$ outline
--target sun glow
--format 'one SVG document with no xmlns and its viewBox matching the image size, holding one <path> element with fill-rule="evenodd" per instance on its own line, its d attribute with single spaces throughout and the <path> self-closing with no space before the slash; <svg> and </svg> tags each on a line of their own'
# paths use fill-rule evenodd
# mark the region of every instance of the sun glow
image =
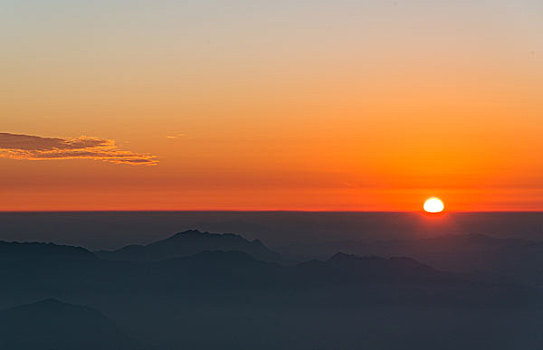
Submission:
<svg viewBox="0 0 543 350">
<path fill-rule="evenodd" d="M 444 209 L 444 205 L 442 201 L 439 198 L 435 197 L 431 197 L 426 200 L 424 204 L 424 210 L 429 213 L 439 213 L 443 211 Z"/>
</svg>

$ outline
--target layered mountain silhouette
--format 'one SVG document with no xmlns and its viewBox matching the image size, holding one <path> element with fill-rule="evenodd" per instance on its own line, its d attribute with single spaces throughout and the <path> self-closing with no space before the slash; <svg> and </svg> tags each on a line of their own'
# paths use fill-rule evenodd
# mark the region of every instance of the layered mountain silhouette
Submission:
<svg viewBox="0 0 543 350">
<path fill-rule="evenodd" d="M 283 258 L 260 242 L 248 240 L 238 235 L 187 231 L 147 245 L 130 246 L 114 251 L 92 252 L 84 248 L 48 243 L 0 242 L 0 350 L 121 349 L 125 350 L 297 349 L 301 350 L 358 349 L 417 350 L 542 349 L 543 339 L 539 328 L 543 321 L 541 285 L 543 273 L 543 244 L 529 240 L 500 238 L 478 234 L 428 236 L 389 235 L 379 232 L 371 238 L 369 230 L 342 241 L 341 224 L 337 225 L 338 234 L 324 234 L 319 231 L 319 222 L 292 228 L 288 222 L 283 224 L 289 231 L 275 233 L 271 226 L 264 227 L 272 236 L 274 247 L 279 245 L 278 235 L 294 240 L 296 236 L 284 234 L 298 229 L 312 231 L 310 238 L 296 246 L 280 248 Z M 39 302 L 14 307 L 30 300 Z M 202 220 L 202 227 L 215 228 Z M 157 220 L 156 230 L 165 230 Z M 81 305 L 98 306 L 98 310 Z M 79 305 L 69 304 L 58 300 L 74 302 Z M 404 229 L 401 221 L 396 228 Z"/>
<path fill-rule="evenodd" d="M 404 349 L 403 344 L 411 344 L 410 348 L 424 349 L 445 348 L 444 344 L 457 344 L 448 348 L 493 348 L 514 349 L 502 341 L 518 334 L 538 334 L 524 326 L 501 336 L 503 330 L 510 332 L 510 324 L 497 325 L 493 322 L 503 316 L 536 326 L 540 319 L 538 306 L 542 298 L 538 288 L 479 279 L 478 275 L 449 272 L 439 264 L 453 262 L 454 255 L 475 265 L 476 258 L 509 254 L 517 259 L 524 253 L 527 262 L 537 258 L 538 244 L 515 240 L 505 241 L 477 235 L 457 236 L 408 241 L 380 242 L 347 246 L 349 253 L 335 253 L 330 257 L 293 264 L 273 262 L 279 256 L 259 241 L 249 241 L 237 235 L 187 231 L 145 246 L 129 246 L 117 251 L 93 253 L 83 248 L 41 243 L 0 242 L 0 281 L 0 298 L 4 305 L 17 305 L 22 300 L 43 300 L 39 302 L 0 311 L 0 350 L 139 349 L 122 334 L 130 334 L 145 350 L 239 348 L 259 348 L 271 350 L 281 348 L 314 349 L 324 342 L 323 349 L 342 348 L 348 349 L 369 348 Z M 471 330 L 481 324 L 488 324 L 488 335 L 498 327 L 500 336 L 484 342 Z M 83 304 L 96 305 L 115 319 L 114 323 L 95 309 L 59 302 L 67 297 Z M 446 323 L 437 326 L 435 335 L 428 345 L 428 329 L 434 327 L 436 320 L 447 319 Z M 532 337 L 525 343 L 532 349 L 540 340 Z M 435 266 L 427 261 L 440 255 L 444 256 Z M 442 340 L 452 335 L 456 343 Z M 276 345 L 263 340 L 280 339 Z M 398 337 L 387 342 L 391 333 Z M 413 330 L 418 332 L 416 338 L 411 337 Z M 522 340 L 514 338 L 515 347 Z M 355 249 L 361 252 L 357 255 L 351 253 Z M 525 253 L 534 250 L 533 256 Z"/>
<path fill-rule="evenodd" d="M 127 341 L 112 321 L 96 310 L 88 307 L 61 302 L 55 299 L 47 299 L 35 303 L 14 307 L 0 312 L 0 349 L 7 350 L 72 350 L 76 349 L 87 350 L 103 349 L 108 350 L 117 350 L 126 349 Z"/>
<path fill-rule="evenodd" d="M 267 290 L 281 291 L 296 290 L 308 290 L 312 288 L 334 288 L 346 286 L 382 286 L 386 289 L 402 285 L 418 285 L 427 288 L 441 288 L 445 285 L 461 287 L 465 294 L 490 287 L 474 283 L 466 277 L 438 270 L 411 258 L 401 257 L 386 258 L 375 256 L 365 257 L 339 253 L 326 260 L 316 260 L 294 265 L 281 265 L 268 260 L 278 258 L 277 254 L 268 249 L 260 241 L 249 241 L 238 235 L 204 233 L 196 231 L 187 231 L 145 246 L 129 246 L 114 252 L 101 252 L 97 257 L 83 248 L 33 243 L 2 243 L 0 254 L 0 260 L 14 256 L 19 256 L 18 264 L 6 264 L 0 271 L 0 277 L 6 284 L 0 293 L 7 296 L 22 293 L 35 297 L 51 295 L 94 293 L 160 293 L 175 294 L 198 289 L 200 293 L 215 292 L 226 288 L 250 293 Z"/>
<path fill-rule="evenodd" d="M 264 261 L 280 261 L 280 255 L 266 247 L 263 243 L 258 240 L 250 241 L 239 235 L 233 234 L 221 234 L 202 232 L 196 230 L 189 230 L 184 232 L 178 233 L 166 239 L 162 240 L 146 245 L 130 245 L 115 251 L 99 251 L 95 253 L 102 258 L 110 260 L 137 261 L 155 261 L 178 257 L 194 255 L 206 251 L 241 251 L 257 259 Z"/>
</svg>

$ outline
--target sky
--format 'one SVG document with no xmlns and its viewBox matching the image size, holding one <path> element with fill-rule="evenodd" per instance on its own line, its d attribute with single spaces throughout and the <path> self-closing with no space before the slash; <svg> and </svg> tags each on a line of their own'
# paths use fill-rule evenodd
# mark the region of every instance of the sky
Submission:
<svg viewBox="0 0 543 350">
<path fill-rule="evenodd" d="M 543 210 L 543 2 L 536 0 L 331 1 L 187 0 L 89 0 L 0 1 L 0 211 L 69 210 L 322 210 L 419 211 L 425 198 L 438 195 L 452 211 Z"/>
</svg>

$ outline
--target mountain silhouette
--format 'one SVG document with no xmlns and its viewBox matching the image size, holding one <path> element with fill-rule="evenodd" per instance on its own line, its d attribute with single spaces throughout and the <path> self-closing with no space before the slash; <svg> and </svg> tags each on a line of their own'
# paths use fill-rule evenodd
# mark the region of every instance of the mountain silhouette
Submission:
<svg viewBox="0 0 543 350">
<path fill-rule="evenodd" d="M 391 284 L 406 283 L 411 284 L 454 283 L 463 282 L 464 280 L 457 276 L 448 272 L 439 271 L 429 266 L 407 257 L 398 257 L 386 258 L 374 256 L 362 257 L 339 252 L 329 259 L 325 261 L 320 261 L 316 260 L 300 264 L 295 268 L 301 279 L 313 278 L 321 284 L 324 283 L 332 285 L 351 284 L 386 283 Z"/>
<path fill-rule="evenodd" d="M 14 307 L 0 312 L 0 350 L 33 350 L 37 349 L 48 350 L 72 350 L 76 349 L 87 350 L 103 349 L 108 350 L 116 350 L 125 349 L 126 341 L 112 321 L 96 310 L 88 307 L 61 302 L 55 299 L 47 299 L 35 303 Z"/>
<path fill-rule="evenodd" d="M 233 234 L 221 234 L 202 232 L 195 230 L 191 230 L 178 233 L 166 239 L 154 242 L 147 245 L 130 245 L 115 251 L 100 251 L 95 253 L 102 258 L 110 260 L 141 261 L 155 261 L 178 257 L 194 255 L 206 251 L 241 251 L 257 259 L 264 261 L 280 261 L 280 255 L 266 247 L 263 243 L 258 240 L 250 241 L 239 235 Z"/>
<path fill-rule="evenodd" d="M 63 246 L 17 243 L 4 245 L 7 250 L 26 249 L 26 260 L 3 264 L 0 273 L 3 286 L 0 290 L 0 298 L 6 305 L 22 298 L 36 300 L 52 297 L 60 299 L 68 297 L 86 304 L 99 303 L 100 309 L 115 317 L 115 324 L 97 310 L 51 299 L 0 311 L 0 350 L 139 349 L 124 334 L 137 341 L 141 349 L 152 350 L 180 349 L 257 348 L 272 350 L 279 348 L 313 349 L 317 348 L 332 349 L 339 340 L 349 337 L 336 348 L 352 349 L 363 348 L 402 349 L 406 341 L 412 340 L 410 348 L 424 349 L 440 348 L 452 328 L 463 332 L 467 344 L 476 344 L 470 337 L 472 326 L 498 319 L 494 310 L 520 310 L 521 314 L 511 316 L 522 320 L 524 310 L 531 310 L 543 300 L 537 288 L 490 283 L 456 273 L 447 272 L 408 257 L 359 256 L 340 252 L 327 259 L 291 264 L 261 261 L 246 252 L 235 250 L 207 250 L 188 256 L 164 257 L 164 253 L 154 260 L 120 261 L 103 259 L 81 249 Z M 446 313 L 459 311 L 433 338 L 432 346 L 423 347 L 428 338 L 426 328 L 434 326 L 434 310 Z M 190 231 L 159 242 L 168 247 L 193 236 L 224 236 Z M 330 335 L 326 347 L 318 347 L 322 339 L 314 339 L 315 327 Z M 403 330 L 398 340 L 386 343 L 391 329 Z M 464 322 L 479 314 L 480 310 L 488 310 L 483 318 L 464 327 Z M 36 249 L 37 256 L 49 256 L 46 260 L 35 260 L 27 249 Z M 267 344 L 259 342 L 277 336 L 281 345 Z M 461 340 L 455 348 L 479 349 L 486 346 L 465 347 Z M 300 343 L 291 344 L 293 328 Z M 462 317 L 463 311 L 475 307 L 473 313 Z M 348 332 L 344 332 L 345 326 L 360 325 Z M 416 339 L 409 338 L 413 330 L 419 332 Z M 530 339 L 529 344 L 538 343 L 538 339 Z M 239 236 L 225 235 L 248 242 Z M 540 317 L 534 316 L 534 328 Z M 66 260 L 71 255 L 78 257 L 74 260 Z M 350 343 L 354 339 L 360 339 L 361 343 Z M 486 237 L 474 237 L 479 242 Z M 457 316 L 465 318 L 456 322 Z"/>
<path fill-rule="evenodd" d="M 523 239 L 499 238 L 488 235 L 472 233 L 474 234 L 444 235 L 436 237 L 383 241 L 337 241 L 324 244 L 300 244 L 285 246 L 286 255 L 295 256 L 294 260 L 322 259 L 331 255 L 338 251 L 344 251 L 350 254 L 365 256 L 372 255 L 385 257 L 402 256 L 407 256 L 438 269 L 455 272 L 475 274 L 483 278 L 501 281 L 518 282 L 533 285 L 541 285 L 543 281 L 543 243 Z"/>
<path fill-rule="evenodd" d="M 529 284 L 541 284 L 543 280 L 543 244 L 527 240 L 496 238 L 488 235 L 478 234 L 463 234 L 421 239 L 404 240 L 361 245 L 359 249 L 355 249 L 355 253 L 370 253 L 385 256 L 404 255 L 412 257 L 438 268 L 450 271 L 481 273 L 511 280 L 517 280 Z"/>
<path fill-rule="evenodd" d="M 49 259 L 53 260 L 74 259 L 81 260 L 96 259 L 95 255 L 86 249 L 78 247 L 63 245 L 59 245 L 52 243 L 24 242 L 10 242 L 0 241 L 0 260 L 16 260 L 39 259 Z"/>
<path fill-rule="evenodd" d="M 159 293 L 171 295 L 192 291 L 204 294 L 226 289 L 250 293 L 257 291 L 275 291 L 280 295 L 289 290 L 299 291 L 314 288 L 330 288 L 379 286 L 385 293 L 400 286 L 422 286 L 426 289 L 442 288 L 446 285 L 460 287 L 465 294 L 479 294 L 482 289 L 495 287 L 476 285 L 467 277 L 437 269 L 411 258 L 399 257 L 360 256 L 338 253 L 324 261 L 315 260 L 294 265 L 284 265 L 259 259 L 254 255 L 277 256 L 258 241 L 249 241 L 238 235 L 204 233 L 197 231 L 187 231 L 145 246 L 129 246 L 115 252 L 103 253 L 108 259 L 97 258 L 91 253 L 81 248 L 31 243 L 18 243 L 4 244 L 4 250 L 10 251 L 21 249 L 26 253 L 20 255 L 28 257 L 22 263 L 6 265 L 0 272 L 0 276 L 6 283 L 0 294 L 7 297 L 23 293 L 34 298 L 91 293 L 117 294 L 137 292 L 152 295 Z M 31 257 L 34 250 L 37 256 L 48 256 L 47 260 L 36 260 Z M 224 248 L 244 248 L 250 252 L 229 249 L 218 250 Z M 67 256 L 76 256 L 77 260 L 66 260 Z M 506 289 L 502 298 L 507 298 L 509 293 Z M 194 250 L 198 253 L 189 256 Z M 198 251 L 205 248 L 212 250 Z"/>
</svg>

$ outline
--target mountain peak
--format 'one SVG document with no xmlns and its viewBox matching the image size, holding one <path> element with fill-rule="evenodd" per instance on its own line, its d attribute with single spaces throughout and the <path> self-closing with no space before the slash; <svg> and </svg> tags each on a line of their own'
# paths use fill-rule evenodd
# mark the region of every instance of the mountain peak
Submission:
<svg viewBox="0 0 543 350">
<path fill-rule="evenodd" d="M 187 236 L 192 235 L 197 236 L 201 236 L 209 234 L 209 232 L 202 232 L 196 229 L 192 229 L 177 233 L 176 234 L 172 236 L 172 238 L 174 237 Z"/>
<path fill-rule="evenodd" d="M 353 254 L 349 254 L 339 251 L 341 252 L 338 252 L 331 257 L 331 259 L 345 258 L 350 257 L 356 257 L 358 256 Z"/>
<path fill-rule="evenodd" d="M 342 252 L 337 252 L 337 253 L 332 256 L 332 257 L 327 260 L 332 261 L 341 261 L 348 260 L 356 258 L 356 256 L 351 254 L 347 254 Z"/>
<path fill-rule="evenodd" d="M 257 240 L 250 241 L 240 235 L 228 233 L 221 234 L 217 233 L 203 232 L 193 229 L 178 233 L 168 238 L 154 242 L 144 246 L 128 246 L 112 252 L 100 252 L 99 255 L 105 258 L 117 260 L 148 261 L 155 261 L 169 259 L 177 257 L 190 256 L 206 251 L 240 251 L 246 253 L 256 259 L 269 262 L 274 261 L 278 261 L 280 258 L 279 254 L 269 249 L 261 242 Z"/>
<path fill-rule="evenodd" d="M 193 239 L 198 240 L 229 240 L 242 241 L 251 243 L 256 241 L 249 241 L 240 235 L 231 233 L 213 233 L 205 231 L 200 231 L 196 229 L 192 229 L 177 233 L 172 236 L 161 241 L 154 242 L 149 245 L 159 244 L 173 240 L 184 239 L 189 240 Z"/>
</svg>

